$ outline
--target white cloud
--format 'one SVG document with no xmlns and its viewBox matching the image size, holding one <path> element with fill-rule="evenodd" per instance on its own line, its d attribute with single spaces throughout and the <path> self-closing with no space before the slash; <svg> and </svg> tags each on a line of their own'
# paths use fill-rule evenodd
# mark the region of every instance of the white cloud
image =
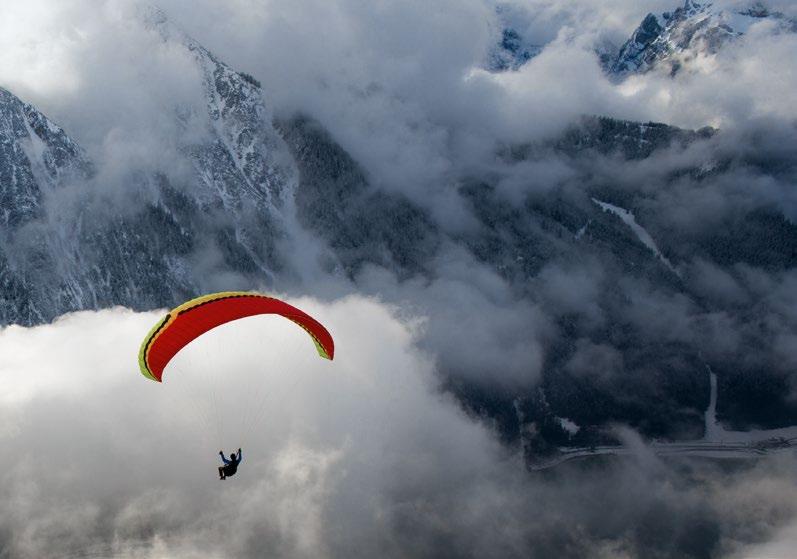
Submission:
<svg viewBox="0 0 797 559">
<path fill-rule="evenodd" d="M 747 509 L 767 520 L 754 531 L 760 537 L 792 516 L 793 463 L 786 459 L 736 473 L 701 466 L 704 482 L 697 486 L 659 461 L 627 460 L 594 470 L 563 467 L 562 477 L 539 477 L 526 471 L 517 453 L 502 446 L 487 426 L 466 416 L 455 402 L 437 391 L 432 360 L 416 346 L 418 320 L 402 320 L 373 300 L 351 297 L 326 304 L 307 298 L 291 301 L 320 319 L 333 332 L 337 347 L 335 361 L 319 359 L 304 331 L 277 317 L 255 317 L 218 329 L 177 356 L 159 385 L 139 375 L 136 357 L 139 341 L 161 314 L 157 312 L 138 314 L 122 309 L 70 314 L 52 324 L 28 329 L 9 327 L 0 332 L 0 419 L 0 547 L 8 557 L 84 556 L 205 558 L 222 554 L 239 557 L 422 557 L 446 555 L 462 557 L 586 556 L 638 556 L 647 519 L 669 532 L 693 534 L 699 550 L 736 545 L 736 538 L 720 544 L 713 527 L 719 525 L 733 535 L 748 520 Z M 245 458 L 236 476 L 223 482 L 215 474 L 218 445 L 243 446 Z M 245 417 L 253 417 L 253 429 L 237 428 Z M 222 418 L 219 440 L 213 423 Z"/>
<path fill-rule="evenodd" d="M 771 541 L 761 544 L 750 546 L 734 555 L 734 559 L 791 559 L 797 546 L 797 524 L 793 524 L 782 529 L 776 533 Z"/>
<path fill-rule="evenodd" d="M 137 314 L 121 309 L 71 314 L 49 325 L 32 328 L 9 327 L 0 332 L 0 386 L 4 386 L 0 407 L 4 427 L 0 434 L 3 449 L 0 524 L 11 535 L 2 540 L 12 556 L 43 556 L 60 549 L 73 553 L 101 543 L 121 553 L 142 554 L 142 545 L 155 555 L 202 556 L 226 549 L 234 555 L 246 554 L 261 535 L 285 555 L 304 557 L 339 555 L 341 545 L 379 545 L 380 523 L 390 522 L 405 498 L 422 507 L 439 507 L 435 499 L 476 479 L 496 488 L 495 498 L 504 499 L 502 481 L 524 474 L 519 460 L 508 460 L 488 430 L 467 418 L 452 401 L 436 392 L 431 360 L 414 347 L 414 332 L 377 303 L 358 297 L 324 305 L 306 298 L 295 303 L 324 321 L 338 343 L 334 362 L 319 359 L 305 333 L 283 319 L 257 316 L 222 328 L 184 350 L 167 369 L 162 386 L 146 379 L 137 370 L 138 344 L 160 313 Z M 217 445 L 244 447 L 244 461 L 238 475 L 222 484 L 215 475 Z M 351 542 L 340 541 L 341 533 L 353 538 Z M 220 421 L 219 439 L 213 424 Z M 223 538 L 211 544 L 213 534 Z"/>
</svg>

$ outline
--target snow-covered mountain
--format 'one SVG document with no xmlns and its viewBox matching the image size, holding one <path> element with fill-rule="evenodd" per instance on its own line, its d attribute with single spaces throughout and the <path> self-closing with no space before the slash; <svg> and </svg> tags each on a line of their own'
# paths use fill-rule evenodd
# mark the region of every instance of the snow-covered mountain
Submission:
<svg viewBox="0 0 797 559">
<path fill-rule="evenodd" d="M 140 13 L 142 22 L 159 40 L 172 42 L 190 52 L 202 77 L 204 107 L 175 107 L 170 117 L 188 131 L 175 140 L 186 166 L 194 171 L 178 181 L 144 168 L 130 177 L 124 187 L 135 204 L 110 204 L 103 198 L 104 187 L 91 177 L 92 164 L 74 140 L 34 108 L 4 90 L 0 92 L 2 205 L 4 212 L 4 258 L 0 261 L 6 299 L 0 307 L 1 321 L 28 324 L 49 320 L 69 310 L 124 304 L 138 309 L 169 305 L 186 296 L 211 287 L 215 274 L 234 275 L 226 280 L 250 286 L 270 283 L 283 265 L 275 247 L 285 234 L 281 221 L 286 201 L 292 200 L 296 179 L 287 148 L 273 127 L 259 84 L 251 77 L 233 71 L 168 21 L 160 10 L 146 8 Z M 69 183 L 81 183 L 69 207 L 48 205 L 46 195 Z"/>
<path fill-rule="evenodd" d="M 191 140 L 182 144 L 182 150 L 195 168 L 195 182 L 186 191 L 205 213 L 213 208 L 220 209 L 231 219 L 227 242 L 237 246 L 245 267 L 253 266 L 268 276 L 278 265 L 273 240 L 282 234 L 281 218 L 284 205 L 293 198 L 296 179 L 286 147 L 272 125 L 272 114 L 266 105 L 260 84 L 249 75 L 234 71 L 168 20 L 163 11 L 148 6 L 141 8 L 143 21 L 165 41 L 176 42 L 191 52 L 202 75 L 206 107 L 197 114 L 178 112 L 180 120 L 198 120 L 204 124 L 206 133 L 199 141 Z"/>
<path fill-rule="evenodd" d="M 89 180 L 93 169 L 83 151 L 63 130 L 29 104 L 23 102 L 7 90 L 0 88 L 0 208 L 3 212 L 0 224 L 0 317 L 4 323 L 19 322 L 26 324 L 42 322 L 55 316 L 48 311 L 43 312 L 35 294 L 38 290 L 50 290 L 54 285 L 40 285 L 38 274 L 32 268 L 40 266 L 50 270 L 53 266 L 52 254 L 37 240 L 29 242 L 29 235 L 36 236 L 36 221 L 45 218 L 43 205 L 45 197 L 73 182 L 84 182 Z"/>
<path fill-rule="evenodd" d="M 470 385 L 456 371 L 463 364 L 442 351 L 440 366 L 451 379 L 450 389 L 472 410 L 491 416 L 507 438 L 520 438 L 536 454 L 556 444 L 590 445 L 607 437 L 599 428 L 610 421 L 626 422 L 649 436 L 698 438 L 710 389 L 704 375 L 707 359 L 718 376 L 723 397 L 719 417 L 740 424 L 781 425 L 797 416 L 777 366 L 776 338 L 763 327 L 743 329 L 737 348 L 719 356 L 709 350 L 716 330 L 730 322 L 758 324 L 770 308 L 769 296 L 751 292 L 749 306 L 715 298 L 701 291 L 700 262 L 712 262 L 727 284 L 740 283 L 754 266 L 777 275 L 797 266 L 797 227 L 769 205 L 747 201 L 727 209 L 709 229 L 676 228 L 661 213 L 666 204 L 683 195 L 683 181 L 695 181 L 701 191 L 714 189 L 727 169 L 740 168 L 772 177 L 793 173 L 789 156 L 726 152 L 712 144 L 717 130 L 686 131 L 660 123 L 639 123 L 588 115 L 549 141 L 497 147 L 491 172 L 456 177 L 456 194 L 473 223 L 454 233 L 420 201 L 375 187 L 364 170 L 321 124 L 304 114 L 274 122 L 261 86 L 254 78 L 235 71 L 168 21 L 161 11 L 146 8 L 140 18 L 154 39 L 184 49 L 199 70 L 202 105 L 176 108 L 162 116 L 188 131 L 174 139 L 185 174 L 169 175 L 150 169 L 136 170 L 123 186 L 131 203 L 109 204 L 97 172 L 103 162 L 91 162 L 69 134 L 8 91 L 0 90 L 0 291 L 0 323 L 37 324 L 72 310 L 121 304 L 138 309 L 170 306 L 205 290 L 285 285 L 298 275 L 283 245 L 301 227 L 327 249 L 326 272 L 357 285 L 361 270 L 376 265 L 427 296 L 419 286 L 432 285 L 444 274 L 438 267 L 455 250 L 504 281 L 515 305 L 531 304 L 546 314 L 547 345 L 539 385 L 533 391 Z M 430 316 L 430 328 L 436 332 L 458 328 L 463 317 Z M 539 190 L 536 169 L 553 167 L 566 171 Z M 571 305 L 562 285 L 572 282 L 583 307 Z M 518 201 L 506 197 L 505 182 L 529 194 Z M 597 379 L 586 379 L 585 363 L 605 369 Z M 650 37 L 661 35 L 658 20 L 648 22 Z M 770 399 L 766 408 L 750 405 L 751 398 Z M 667 316 L 661 325 L 639 316 Z M 630 169 L 628 176 L 612 174 L 619 167 Z M 684 156 L 691 147 L 701 156 Z"/>
<path fill-rule="evenodd" d="M 740 4 L 734 9 L 721 7 L 712 2 L 699 2 L 695 0 L 684 0 L 684 4 L 671 11 L 655 14 L 648 14 L 620 48 L 605 39 L 594 46 L 594 50 L 605 72 L 613 79 L 619 81 L 633 74 L 644 73 L 657 68 L 672 75 L 699 58 L 714 55 L 727 43 L 743 37 L 755 25 L 767 25 L 771 33 L 797 33 L 797 21 L 777 11 L 768 9 L 765 3 L 758 0 Z M 493 72 L 516 70 L 542 51 L 545 45 L 534 43 L 526 35 L 530 15 L 514 6 L 499 4 L 495 8 L 501 36 L 488 51 L 484 67 Z"/>
<path fill-rule="evenodd" d="M 508 4 L 499 3 L 495 7 L 496 20 L 498 25 L 496 42 L 488 51 L 483 65 L 486 70 L 493 72 L 499 72 L 518 69 L 542 51 L 543 45 L 534 43 L 527 37 L 526 28 L 528 27 L 527 14 L 516 7 Z"/>
<path fill-rule="evenodd" d="M 632 35 L 621 48 L 615 59 L 608 65 L 607 70 L 617 80 L 631 74 L 647 72 L 655 67 L 663 68 L 672 75 L 697 57 L 715 54 L 726 43 L 742 36 L 754 25 L 764 22 L 770 22 L 776 30 L 787 32 L 797 31 L 797 23 L 778 12 L 769 11 L 762 2 L 750 3 L 746 8 L 734 10 L 722 9 L 709 2 L 697 2 L 693 0 L 685 0 L 684 5 L 672 11 L 659 14 L 648 14 Z"/>
<path fill-rule="evenodd" d="M 265 103 L 260 84 L 249 75 L 234 71 L 168 20 L 165 14 L 157 8 L 146 6 L 139 9 L 146 26 L 158 33 L 163 41 L 178 43 L 191 52 L 202 74 L 207 113 L 197 114 L 178 114 L 181 120 L 199 119 L 205 122 L 207 135 L 200 141 L 184 144 L 183 148 L 193 163 L 201 186 L 192 188 L 192 192 L 202 195 L 205 203 L 221 203 L 225 209 L 238 214 L 245 205 L 252 204 L 276 220 L 280 214 L 279 209 L 292 194 L 289 190 L 295 180 L 292 167 L 279 162 L 280 153 L 284 153 L 285 148 L 271 124 L 272 116 Z"/>
</svg>

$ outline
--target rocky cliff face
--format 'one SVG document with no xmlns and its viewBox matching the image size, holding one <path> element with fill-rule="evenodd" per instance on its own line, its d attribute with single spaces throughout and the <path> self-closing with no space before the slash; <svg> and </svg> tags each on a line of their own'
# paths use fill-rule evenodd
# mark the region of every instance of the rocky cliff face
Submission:
<svg viewBox="0 0 797 559">
<path fill-rule="evenodd" d="M 19 226 L 40 215 L 40 209 L 44 192 L 53 190 L 69 180 L 85 180 L 91 172 L 91 167 L 80 147 L 67 136 L 65 132 L 30 105 L 21 101 L 5 89 L 0 88 L 0 180 L 3 186 L 0 196 L 1 215 L 0 222 L 6 229 Z"/>
<path fill-rule="evenodd" d="M 17 322 L 25 324 L 38 323 L 54 317 L 37 302 L 36 291 L 53 288 L 38 285 L 40 279 L 37 269 L 53 269 L 55 264 L 43 238 L 34 232 L 40 228 L 37 222 L 45 217 L 43 205 L 45 198 L 71 183 L 88 181 L 92 172 L 91 164 L 79 146 L 59 127 L 30 105 L 23 102 L 6 90 L 0 88 L 0 205 L 2 209 L 0 257 L 0 285 L 2 292 L 0 303 L 0 318 L 4 323 Z"/>
</svg>

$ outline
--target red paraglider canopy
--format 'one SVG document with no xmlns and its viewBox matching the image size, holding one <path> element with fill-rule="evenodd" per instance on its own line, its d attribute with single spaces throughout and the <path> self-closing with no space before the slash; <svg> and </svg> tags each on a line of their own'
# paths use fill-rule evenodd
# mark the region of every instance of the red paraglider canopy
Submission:
<svg viewBox="0 0 797 559">
<path fill-rule="evenodd" d="M 223 324 L 246 317 L 264 314 L 275 314 L 285 317 L 302 327 L 312 338 L 320 356 L 331 360 L 334 356 L 334 341 L 324 326 L 304 312 L 280 300 L 257 293 L 247 292 L 221 292 L 207 295 L 191 300 L 174 309 L 152 329 L 143 342 L 139 354 L 139 363 L 142 374 L 151 379 L 161 382 L 164 369 L 169 362 L 182 348 L 201 335 Z"/>
</svg>

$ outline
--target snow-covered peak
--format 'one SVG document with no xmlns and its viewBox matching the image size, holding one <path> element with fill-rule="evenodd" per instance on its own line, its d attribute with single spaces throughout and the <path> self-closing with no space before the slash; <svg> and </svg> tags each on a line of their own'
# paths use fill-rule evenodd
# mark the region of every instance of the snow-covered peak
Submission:
<svg viewBox="0 0 797 559">
<path fill-rule="evenodd" d="M 141 3 L 134 5 L 135 15 L 144 27 L 157 32 L 165 42 L 176 41 L 186 46 L 205 50 L 202 46 L 170 20 L 165 12 L 157 6 L 145 3 Z"/>
<path fill-rule="evenodd" d="M 201 188 L 193 192 L 203 205 L 220 203 L 226 208 L 235 212 L 245 207 L 256 207 L 276 219 L 280 213 L 279 209 L 290 195 L 294 182 L 293 169 L 283 162 L 289 160 L 287 149 L 272 125 L 272 114 L 266 103 L 261 84 L 249 74 L 235 71 L 172 22 L 163 10 L 150 5 L 138 5 L 138 17 L 145 27 L 156 32 L 162 41 L 181 45 L 187 49 L 195 61 L 201 77 L 206 105 L 199 113 L 186 114 L 183 108 L 177 108 L 181 119 L 199 119 L 206 122 L 207 135 L 198 141 L 192 135 L 183 148 L 196 169 Z"/>
<path fill-rule="evenodd" d="M 697 2 L 693 0 L 685 0 L 684 4 L 673 11 L 660 14 L 648 14 L 621 49 L 608 70 L 613 77 L 621 79 L 630 74 L 646 72 L 657 66 L 664 65 L 673 76 L 683 65 L 698 56 L 715 54 L 727 41 L 735 39 L 747 33 L 751 26 L 763 20 L 773 21 L 777 30 L 791 32 L 797 31 L 797 23 L 780 13 L 768 10 L 762 2 L 754 2 L 734 10 L 721 8 L 710 2 Z"/>
<path fill-rule="evenodd" d="M 496 31 L 496 41 L 489 50 L 483 64 L 486 69 L 492 72 L 499 72 L 509 70 L 516 70 L 542 51 L 543 46 L 529 39 L 526 32 L 529 25 L 529 14 L 512 6 L 505 4 L 498 4 L 495 8 L 496 19 L 498 27 Z"/>
<path fill-rule="evenodd" d="M 196 64 L 198 95 L 187 95 L 157 117 L 174 120 L 175 173 L 167 175 L 146 168 L 131 168 L 115 187 L 130 190 L 131 196 L 103 198 L 104 181 L 75 181 L 75 188 L 50 195 L 71 173 L 80 172 L 79 178 L 91 179 L 91 166 L 76 143 L 36 109 L 0 88 L 0 234 L 4 242 L 0 252 L 0 323 L 40 323 L 67 311 L 116 304 L 140 308 L 171 306 L 191 295 L 218 287 L 211 282 L 221 276 L 241 287 L 252 288 L 271 283 L 285 265 L 277 243 L 287 235 L 286 219 L 297 180 L 290 152 L 276 131 L 260 85 L 254 78 L 233 70 L 177 27 L 157 8 L 138 6 L 135 21 L 172 52 L 184 49 L 185 59 Z M 58 205 L 64 200 L 70 201 L 66 210 Z M 143 189 L 148 196 L 134 195 Z"/>
<path fill-rule="evenodd" d="M 73 178 L 86 178 L 90 173 L 90 165 L 80 147 L 58 126 L 31 105 L 24 102 L 7 90 L 0 88 L 0 186 L 0 206 L 2 210 L 0 224 L 7 226 L 22 223 L 35 216 L 39 210 L 43 188 L 53 189 Z"/>
<path fill-rule="evenodd" d="M 486 69 L 493 72 L 499 72 L 509 70 L 517 70 L 532 58 L 536 56 L 542 51 L 543 47 L 529 42 L 522 37 L 515 29 L 509 28 L 503 28 L 501 35 L 501 41 L 490 50 L 485 64 Z"/>
</svg>

